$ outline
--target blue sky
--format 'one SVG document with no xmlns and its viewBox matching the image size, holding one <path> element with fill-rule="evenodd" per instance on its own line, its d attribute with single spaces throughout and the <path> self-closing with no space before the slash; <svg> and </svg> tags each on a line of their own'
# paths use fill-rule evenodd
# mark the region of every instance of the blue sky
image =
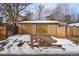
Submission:
<svg viewBox="0 0 79 59">
<path fill-rule="evenodd" d="M 58 4 L 56 3 L 34 3 L 31 5 L 30 6 L 31 9 L 36 9 L 38 4 L 41 4 L 46 6 L 46 8 L 50 9 L 50 10 L 56 6 Z M 78 15 L 79 11 L 79 3 L 70 3 L 69 5 L 71 9 L 73 9 Z"/>
<path fill-rule="evenodd" d="M 75 13 L 79 13 L 79 3 L 73 3 L 69 6 L 75 11 L 77 12 Z"/>
</svg>

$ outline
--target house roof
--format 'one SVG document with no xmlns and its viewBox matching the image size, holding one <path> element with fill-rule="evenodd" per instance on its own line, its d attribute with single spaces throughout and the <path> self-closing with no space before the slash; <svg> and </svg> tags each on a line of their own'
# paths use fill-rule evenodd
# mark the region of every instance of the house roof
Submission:
<svg viewBox="0 0 79 59">
<path fill-rule="evenodd" d="M 59 21 L 21 21 L 19 22 L 15 22 L 18 23 L 59 23 Z"/>
<path fill-rule="evenodd" d="M 55 16 L 50 15 L 45 17 L 51 20 L 55 20 L 54 17 Z"/>
<path fill-rule="evenodd" d="M 68 26 L 79 26 L 79 23 L 71 23 L 73 24 L 69 24 Z"/>
</svg>

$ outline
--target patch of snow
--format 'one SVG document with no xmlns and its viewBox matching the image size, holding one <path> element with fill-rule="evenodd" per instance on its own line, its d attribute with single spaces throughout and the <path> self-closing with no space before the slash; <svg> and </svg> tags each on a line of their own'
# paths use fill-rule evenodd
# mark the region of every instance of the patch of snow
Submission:
<svg viewBox="0 0 79 59">
<path fill-rule="evenodd" d="M 9 48 L 9 53 L 12 54 L 23 54 L 23 53 L 20 48 L 20 47 L 17 46 L 19 42 L 15 42 L 12 47 Z"/>
<path fill-rule="evenodd" d="M 53 39 L 57 40 L 57 44 L 60 44 L 64 46 L 65 45 L 71 46 L 75 46 L 77 45 L 70 40 L 65 38 L 66 39 L 56 38 L 52 36 Z"/>
<path fill-rule="evenodd" d="M 35 43 L 32 45 L 38 45 L 40 43 Z"/>
<path fill-rule="evenodd" d="M 7 40 L 3 40 L 1 41 L 0 42 L 1 43 L 6 41 Z"/>
<path fill-rule="evenodd" d="M 22 21 L 20 22 L 16 22 L 19 23 L 59 23 L 59 21 Z"/>
<path fill-rule="evenodd" d="M 27 41 L 26 42 L 30 41 L 31 37 L 30 35 L 22 35 L 22 37 L 21 37 L 23 41 Z"/>
<path fill-rule="evenodd" d="M 56 39 L 58 41 L 57 44 L 61 44 L 63 48 L 67 49 L 66 50 L 65 49 L 66 53 L 70 53 L 77 54 L 78 53 L 79 55 L 79 45 L 77 45 L 68 39 L 61 39 L 53 37 L 53 39 Z"/>
<path fill-rule="evenodd" d="M 68 39 L 61 39 L 61 38 L 57 38 L 52 36 L 53 39 L 57 40 L 57 42 L 55 44 L 59 44 L 59 45 L 62 45 L 62 48 L 46 47 L 43 46 L 43 47 L 38 47 L 38 48 L 37 47 L 33 47 L 33 48 L 31 46 L 29 46 L 29 44 L 27 43 L 31 39 L 31 36 L 26 34 L 25 35 L 15 35 L 15 36 L 12 36 L 7 39 L 9 41 L 8 44 L 4 46 L 4 50 L 3 51 L 0 51 L 0 54 L 79 54 L 79 45 L 77 45 Z M 19 40 L 22 40 L 23 42 L 26 41 L 21 47 L 18 47 L 18 45 L 20 43 Z M 65 48 L 65 50 L 62 49 L 62 48 Z M 14 42 L 14 40 L 18 40 Z M 35 44 L 38 44 L 38 43 L 35 43 Z M 9 46 L 10 46 L 10 47 Z M 9 47 L 9 48 L 8 47 Z"/>
<path fill-rule="evenodd" d="M 24 44 L 21 48 L 24 54 L 38 54 L 38 52 L 37 52 L 26 43 L 24 43 Z"/>
<path fill-rule="evenodd" d="M 20 40 L 25 41 L 29 41 L 31 37 L 31 36 L 27 34 L 25 35 L 16 35 L 9 37 L 8 38 L 9 42 L 10 40 L 13 41 L 17 39 L 17 41 L 22 41 Z"/>
<path fill-rule="evenodd" d="M 69 24 L 68 26 L 79 26 L 79 23 L 71 23 L 73 24 Z"/>
</svg>

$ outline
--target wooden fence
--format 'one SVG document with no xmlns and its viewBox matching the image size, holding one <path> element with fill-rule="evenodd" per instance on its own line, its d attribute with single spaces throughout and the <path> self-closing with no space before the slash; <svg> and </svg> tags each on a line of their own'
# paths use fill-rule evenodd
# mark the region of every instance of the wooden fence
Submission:
<svg viewBox="0 0 79 59">
<path fill-rule="evenodd" d="M 78 37 L 79 35 L 79 26 L 68 26 L 67 29 L 67 36 L 72 37 Z"/>
<path fill-rule="evenodd" d="M 10 24 L 4 24 L 0 26 L 0 39 L 5 39 L 10 36 L 18 34 L 18 28 L 17 27 Z"/>
<path fill-rule="evenodd" d="M 57 37 L 66 37 L 66 28 L 64 27 L 57 27 Z"/>
<path fill-rule="evenodd" d="M 7 33 L 6 26 L 0 26 L 0 39 L 5 39 L 7 35 L 6 36 Z"/>
<path fill-rule="evenodd" d="M 18 28 L 19 34 L 24 34 L 37 35 L 49 35 L 59 37 L 74 37 L 75 36 L 76 37 L 77 36 L 78 38 L 79 34 L 79 26 L 64 26 L 62 27 L 58 25 L 60 24 L 52 24 L 48 23 L 50 24 L 46 23 L 47 24 L 43 23 L 45 24 L 35 24 L 29 23 L 31 24 L 27 23 L 22 23 L 24 24 L 18 24 L 16 25 L 20 28 Z M 7 35 L 8 37 L 9 30 L 7 30 L 6 26 L 0 26 L 0 38 L 6 38 Z"/>
<path fill-rule="evenodd" d="M 26 24 L 27 23 L 23 24 L 19 24 L 19 31 L 21 34 L 25 34 L 38 35 L 52 35 L 58 37 L 68 37 L 79 36 L 79 27 L 77 27 L 71 26 L 73 27 L 67 26 L 62 26 L 64 27 L 60 26 L 58 25 L 60 24 L 28 24 L 30 23 Z"/>
</svg>

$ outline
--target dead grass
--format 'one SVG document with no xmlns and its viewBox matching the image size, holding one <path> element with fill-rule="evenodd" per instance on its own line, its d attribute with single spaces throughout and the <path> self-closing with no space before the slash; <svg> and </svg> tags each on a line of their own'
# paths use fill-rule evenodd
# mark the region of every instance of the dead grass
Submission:
<svg viewBox="0 0 79 59">
<path fill-rule="evenodd" d="M 79 37 L 68 37 L 68 39 L 69 39 L 74 42 L 74 43 L 79 44 Z"/>
</svg>

